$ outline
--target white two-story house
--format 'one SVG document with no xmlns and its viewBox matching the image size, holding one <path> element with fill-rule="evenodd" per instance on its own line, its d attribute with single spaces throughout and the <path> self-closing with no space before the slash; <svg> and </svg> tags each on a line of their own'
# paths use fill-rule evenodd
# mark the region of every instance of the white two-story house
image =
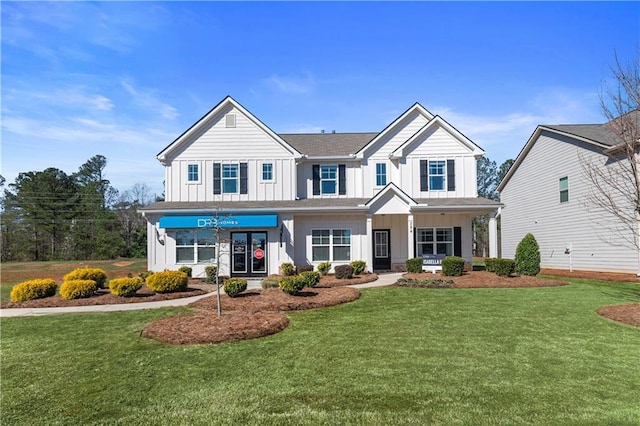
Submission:
<svg viewBox="0 0 640 426">
<path fill-rule="evenodd" d="M 158 154 L 157 158 L 165 167 L 165 200 L 143 208 L 142 213 L 148 222 L 148 269 L 155 271 L 191 266 L 194 276 L 203 276 L 205 266 L 218 263 L 224 276 L 257 276 L 278 273 L 280 264 L 315 265 L 328 260 L 334 266 L 357 260 L 366 261 L 368 271 L 403 270 L 407 259 L 425 254 L 457 255 L 472 262 L 472 218 L 488 212 L 493 217 L 500 203 L 477 197 L 476 160 L 484 151 L 440 117 L 434 115 L 416 103 L 379 133 L 277 134 L 231 97 L 227 97 Z M 497 251 L 495 220 L 491 220 L 493 256 Z"/>
</svg>

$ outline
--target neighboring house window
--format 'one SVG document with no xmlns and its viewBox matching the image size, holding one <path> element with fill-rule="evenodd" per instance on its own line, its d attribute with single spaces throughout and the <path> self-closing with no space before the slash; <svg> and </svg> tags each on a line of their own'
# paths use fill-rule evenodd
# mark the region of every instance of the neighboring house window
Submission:
<svg viewBox="0 0 640 426">
<path fill-rule="evenodd" d="M 272 181 L 274 180 L 273 175 L 273 163 L 262 163 L 262 181 Z"/>
<path fill-rule="evenodd" d="M 248 180 L 247 163 L 213 163 L 213 170 L 214 179 L 213 186 L 213 194 L 223 194 L 227 193 L 234 194 L 248 194 Z"/>
<path fill-rule="evenodd" d="M 425 192 L 430 190 L 435 191 L 455 191 L 455 160 L 420 160 L 420 190 Z"/>
<path fill-rule="evenodd" d="M 312 230 L 312 261 L 347 261 L 351 260 L 351 231 L 347 229 L 336 229 L 332 230 Z"/>
<path fill-rule="evenodd" d="M 192 183 L 199 182 L 199 165 L 197 164 L 188 164 L 188 172 L 187 170 L 188 178 L 188 182 Z"/>
<path fill-rule="evenodd" d="M 182 230 L 176 232 L 176 263 L 210 263 L 215 261 L 215 238 L 213 230 Z"/>
<path fill-rule="evenodd" d="M 377 163 L 376 166 L 376 186 L 385 186 L 387 183 L 386 164 L 384 163 Z"/>
<path fill-rule="evenodd" d="M 421 257 L 424 254 L 443 254 L 449 256 L 454 255 L 454 235 L 453 228 L 418 228 L 416 231 L 416 253 L 417 257 Z"/>
<path fill-rule="evenodd" d="M 346 165 L 342 164 L 336 165 L 320 165 L 316 164 L 312 166 L 313 190 L 313 195 L 333 195 L 337 194 L 342 195 L 346 195 Z"/>
<path fill-rule="evenodd" d="M 564 203 L 569 201 L 569 188 L 568 177 L 559 178 L 560 203 Z"/>
</svg>

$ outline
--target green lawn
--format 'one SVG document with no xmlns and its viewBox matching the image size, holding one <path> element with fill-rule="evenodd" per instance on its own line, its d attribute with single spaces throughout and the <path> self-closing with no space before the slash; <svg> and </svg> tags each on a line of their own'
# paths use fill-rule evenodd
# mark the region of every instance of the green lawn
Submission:
<svg viewBox="0 0 640 426">
<path fill-rule="evenodd" d="M 1 319 L 1 424 L 155 424 L 178 425 L 241 424 L 375 424 L 560 424 L 564 425 L 605 424 L 625 425 L 640 424 L 640 330 L 601 318 L 594 312 L 599 306 L 640 301 L 640 285 L 573 280 L 571 286 L 533 289 L 470 289 L 432 290 L 388 287 L 364 290 L 361 300 L 334 308 L 290 313 L 291 326 L 282 333 L 261 339 L 219 345 L 171 346 L 141 338 L 140 331 L 151 320 L 185 311 L 177 309 L 97 314 L 83 314 Z"/>
<path fill-rule="evenodd" d="M 122 258 L 113 260 L 77 261 L 57 261 L 35 262 L 6 262 L 0 263 L 0 303 L 10 302 L 10 291 L 15 284 L 28 280 L 43 278 L 51 278 L 55 280 L 60 284 L 64 275 L 76 268 L 92 267 L 104 269 L 109 279 L 126 276 L 130 273 L 135 276 L 142 272 L 147 270 L 147 258 Z"/>
</svg>

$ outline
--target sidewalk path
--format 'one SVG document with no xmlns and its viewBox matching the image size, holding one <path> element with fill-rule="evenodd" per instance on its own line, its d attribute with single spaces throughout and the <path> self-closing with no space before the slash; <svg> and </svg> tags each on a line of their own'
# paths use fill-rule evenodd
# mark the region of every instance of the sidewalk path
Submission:
<svg viewBox="0 0 640 426">
<path fill-rule="evenodd" d="M 0 309 L 0 317 L 18 317 L 68 313 L 99 312 L 128 311 L 133 310 L 152 309 L 166 307 L 185 306 L 199 299 L 212 296 L 213 292 L 205 294 L 186 298 L 149 302 L 102 305 L 62 307 L 38 308 L 10 308 Z M 402 273 L 389 273 L 385 274 L 380 274 L 378 280 L 368 283 L 352 285 L 351 287 L 362 289 L 375 287 L 386 286 L 393 284 L 401 277 Z M 248 288 L 260 288 L 260 281 L 254 280 L 249 282 Z"/>
</svg>

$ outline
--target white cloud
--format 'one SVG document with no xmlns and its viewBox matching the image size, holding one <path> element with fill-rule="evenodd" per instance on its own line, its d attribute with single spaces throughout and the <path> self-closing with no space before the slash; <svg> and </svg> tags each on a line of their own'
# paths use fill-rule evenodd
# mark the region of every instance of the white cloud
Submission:
<svg viewBox="0 0 640 426">
<path fill-rule="evenodd" d="M 162 102 L 156 94 L 156 91 L 151 89 L 140 89 L 133 86 L 133 84 L 126 80 L 122 80 L 121 85 L 132 98 L 135 105 L 141 108 L 157 113 L 164 119 L 173 120 L 179 116 L 177 109 L 169 104 Z"/>
<path fill-rule="evenodd" d="M 276 91 L 288 94 L 294 94 L 298 95 L 303 94 L 309 94 L 314 91 L 316 84 L 315 79 L 311 74 L 307 73 L 304 77 L 280 76 L 276 74 L 273 75 L 264 80 L 267 86 Z"/>
</svg>

